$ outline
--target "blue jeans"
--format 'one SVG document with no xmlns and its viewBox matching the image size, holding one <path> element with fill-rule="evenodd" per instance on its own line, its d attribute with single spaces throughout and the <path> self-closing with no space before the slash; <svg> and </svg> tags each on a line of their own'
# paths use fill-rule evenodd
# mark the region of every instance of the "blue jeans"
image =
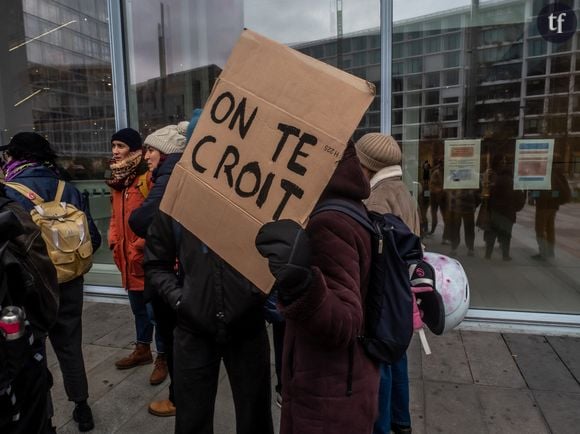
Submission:
<svg viewBox="0 0 580 434">
<path fill-rule="evenodd" d="M 374 425 L 373 434 L 390 434 L 392 423 L 403 426 L 411 426 L 411 420 L 409 406 L 409 386 L 407 356 L 405 354 L 399 361 L 391 365 L 385 364 L 381 364 L 381 374 L 379 394 L 379 416 Z"/>
<path fill-rule="evenodd" d="M 150 344 L 152 340 L 155 323 L 153 310 L 151 304 L 144 301 L 143 291 L 128 291 L 128 296 L 130 303 L 131 309 L 135 319 L 136 337 L 136 343 Z M 158 353 L 165 353 L 165 347 L 160 335 L 156 331 L 155 336 L 156 349 Z"/>
</svg>

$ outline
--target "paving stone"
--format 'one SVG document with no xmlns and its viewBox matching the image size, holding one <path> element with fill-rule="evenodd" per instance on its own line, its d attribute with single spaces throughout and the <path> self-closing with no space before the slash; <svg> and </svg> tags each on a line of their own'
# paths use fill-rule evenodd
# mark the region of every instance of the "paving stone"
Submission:
<svg viewBox="0 0 580 434">
<path fill-rule="evenodd" d="M 51 390 L 51 394 L 53 402 L 54 412 L 54 417 L 53 422 L 57 427 L 65 424 L 70 420 L 74 404 L 68 401 L 64 387 L 62 373 L 58 363 L 54 363 L 50 368 L 53 378 L 53 386 Z M 94 383 L 93 370 L 103 362 L 113 355 L 118 353 L 119 349 L 95 346 L 93 345 L 84 345 L 83 352 L 89 385 L 89 395 L 93 396 L 94 391 L 92 385 Z"/>
<path fill-rule="evenodd" d="M 512 356 L 501 335 L 496 333 L 462 331 L 461 333 L 465 349 L 475 384 L 516 388 L 525 388 L 526 385 Z"/>
<path fill-rule="evenodd" d="M 467 357 L 462 342 L 460 333 L 456 331 L 442 336 L 428 335 L 429 343 L 432 351 L 431 355 L 422 354 L 422 367 L 423 377 L 425 380 L 446 381 L 453 383 L 473 384 L 473 379 L 469 367 Z"/>
<path fill-rule="evenodd" d="M 580 365 L 580 340 L 576 338 L 546 338 L 524 335 L 506 335 L 507 346 L 503 346 L 501 335 L 494 333 L 470 332 L 456 332 L 440 337 L 427 333 L 433 354 L 426 357 L 416 335 L 408 351 L 409 362 L 411 407 L 413 430 L 416 434 L 495 433 L 576 433 L 580 424 L 580 393 L 576 387 Z M 166 398 L 168 382 L 160 386 L 150 386 L 148 380 L 152 365 L 121 371 L 114 368 L 114 361 L 131 352 L 127 348 L 128 332 L 133 333 L 133 319 L 128 305 L 96 303 L 85 303 L 84 320 L 86 341 L 83 349 L 89 378 L 90 400 L 97 424 L 94 433 L 146 433 L 173 432 L 174 418 L 157 418 L 147 413 L 147 406 L 151 400 Z M 56 359 L 47 344 L 48 362 L 52 364 L 54 376 L 55 418 L 59 434 L 78 433 L 77 426 L 71 419 L 73 404 L 67 401 Z M 222 365 L 220 373 L 215 415 L 215 434 L 235 433 L 235 413 L 227 375 Z M 272 399 L 272 410 L 275 432 L 279 432 L 280 410 Z M 272 377 L 275 384 L 275 376 L 272 352 Z M 517 357 L 509 363 L 512 352 Z M 541 390 L 545 386 L 555 391 Z M 527 386 L 537 389 L 531 392 Z"/>
<path fill-rule="evenodd" d="M 175 417 L 159 417 L 152 415 L 148 412 L 148 403 L 144 406 L 124 424 L 116 431 L 119 433 L 173 433 L 175 425 Z M 153 397 L 151 401 L 158 400 L 167 399 L 168 395 L 168 386 L 162 389 Z"/>
<path fill-rule="evenodd" d="M 408 361 L 408 370 L 410 379 L 422 379 L 422 355 L 424 352 L 422 348 L 418 334 L 414 332 L 413 338 L 409 347 L 407 351 Z"/>
<path fill-rule="evenodd" d="M 549 344 L 545 337 L 541 336 L 518 334 L 505 334 L 504 336 L 519 368 L 529 388 L 535 390 L 570 392 L 580 393 L 580 386 L 557 355 Z"/>
<path fill-rule="evenodd" d="M 151 386 L 148 382 L 150 371 L 149 365 L 132 369 L 130 374 L 116 386 L 111 388 L 104 396 L 93 403 L 92 407 L 96 428 L 94 432 L 109 433 L 114 433 L 148 404 L 159 391 L 159 388 Z M 76 429 L 76 424 L 72 420 L 61 429 L 63 433 L 72 432 Z"/>
<path fill-rule="evenodd" d="M 95 345 L 126 348 L 132 347 L 135 340 L 135 329 L 133 320 L 131 318 L 122 325 L 116 328 L 109 333 L 98 339 L 94 341 Z"/>
<path fill-rule="evenodd" d="M 580 382 L 580 338 L 566 337 L 552 337 L 546 337 L 551 345 L 575 378 L 577 382 Z"/>
<path fill-rule="evenodd" d="M 128 305 L 115 304 L 111 303 L 96 303 L 83 311 L 83 342 L 88 344 L 92 343 L 113 331 L 121 327 L 127 327 L 127 324 L 132 324 L 133 320 L 132 314 Z"/>
<path fill-rule="evenodd" d="M 560 392 L 534 391 L 534 395 L 539 406 L 543 414 L 547 421 L 552 433 L 557 434 L 577 434 L 580 430 L 580 394 L 576 394 Z"/>
<path fill-rule="evenodd" d="M 410 409 L 413 433 L 418 434 L 426 434 L 425 419 L 425 403 L 423 386 L 423 382 L 419 380 L 414 381 L 410 380 Z"/>
<path fill-rule="evenodd" d="M 549 434 L 549 431 L 532 394 L 528 389 L 522 390 L 495 387 L 479 387 L 479 395 L 487 427 L 489 434 Z"/>
<path fill-rule="evenodd" d="M 453 434 L 457 433 L 482 434 L 487 434 L 487 429 L 483 418 L 482 411 L 477 394 L 477 386 L 465 384 L 453 384 L 441 382 L 425 381 L 425 398 L 426 432 L 430 434 L 437 433 Z"/>
</svg>

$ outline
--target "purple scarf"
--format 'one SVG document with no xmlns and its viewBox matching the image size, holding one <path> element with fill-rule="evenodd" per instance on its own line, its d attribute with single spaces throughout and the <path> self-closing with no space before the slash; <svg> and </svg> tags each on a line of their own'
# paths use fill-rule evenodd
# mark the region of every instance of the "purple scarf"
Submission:
<svg viewBox="0 0 580 434">
<path fill-rule="evenodd" d="M 41 165 L 41 163 L 29 160 L 13 160 L 3 165 L 2 169 L 5 175 L 5 181 L 8 182 L 12 181 L 21 171 L 27 168 L 32 167 L 37 167 Z"/>
</svg>

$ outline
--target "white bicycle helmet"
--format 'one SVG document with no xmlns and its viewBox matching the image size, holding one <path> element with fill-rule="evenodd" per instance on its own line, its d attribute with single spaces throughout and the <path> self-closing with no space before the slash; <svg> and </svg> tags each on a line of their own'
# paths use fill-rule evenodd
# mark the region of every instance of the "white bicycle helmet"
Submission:
<svg viewBox="0 0 580 434">
<path fill-rule="evenodd" d="M 463 320 L 469 308 L 470 296 L 469 285 L 467 276 L 461 264 L 457 260 L 438 253 L 429 252 L 425 252 L 423 258 L 425 262 L 432 266 L 435 276 L 435 289 L 441 296 L 443 302 L 445 314 L 444 326 L 442 334 L 458 326 Z"/>
</svg>

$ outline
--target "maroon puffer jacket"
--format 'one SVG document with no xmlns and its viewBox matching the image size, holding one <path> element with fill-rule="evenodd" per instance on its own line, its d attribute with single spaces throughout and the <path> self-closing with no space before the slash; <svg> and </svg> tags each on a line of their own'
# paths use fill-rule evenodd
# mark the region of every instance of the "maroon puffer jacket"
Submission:
<svg viewBox="0 0 580 434">
<path fill-rule="evenodd" d="M 280 434 L 362 434 L 371 433 L 378 409 L 379 367 L 367 357 L 357 339 L 363 328 L 363 302 L 367 287 L 371 257 L 370 234 L 350 217 L 338 212 L 328 211 L 313 216 L 306 229 L 311 240 L 313 278 L 312 283 L 304 295 L 287 307 L 281 307 L 286 320 L 283 362 L 283 401 Z M 359 203 L 370 194 L 370 186 L 362 172 L 353 147 L 349 146 L 321 199 L 336 198 L 346 199 Z M 348 394 L 350 366 L 352 362 L 352 393 Z"/>
</svg>

